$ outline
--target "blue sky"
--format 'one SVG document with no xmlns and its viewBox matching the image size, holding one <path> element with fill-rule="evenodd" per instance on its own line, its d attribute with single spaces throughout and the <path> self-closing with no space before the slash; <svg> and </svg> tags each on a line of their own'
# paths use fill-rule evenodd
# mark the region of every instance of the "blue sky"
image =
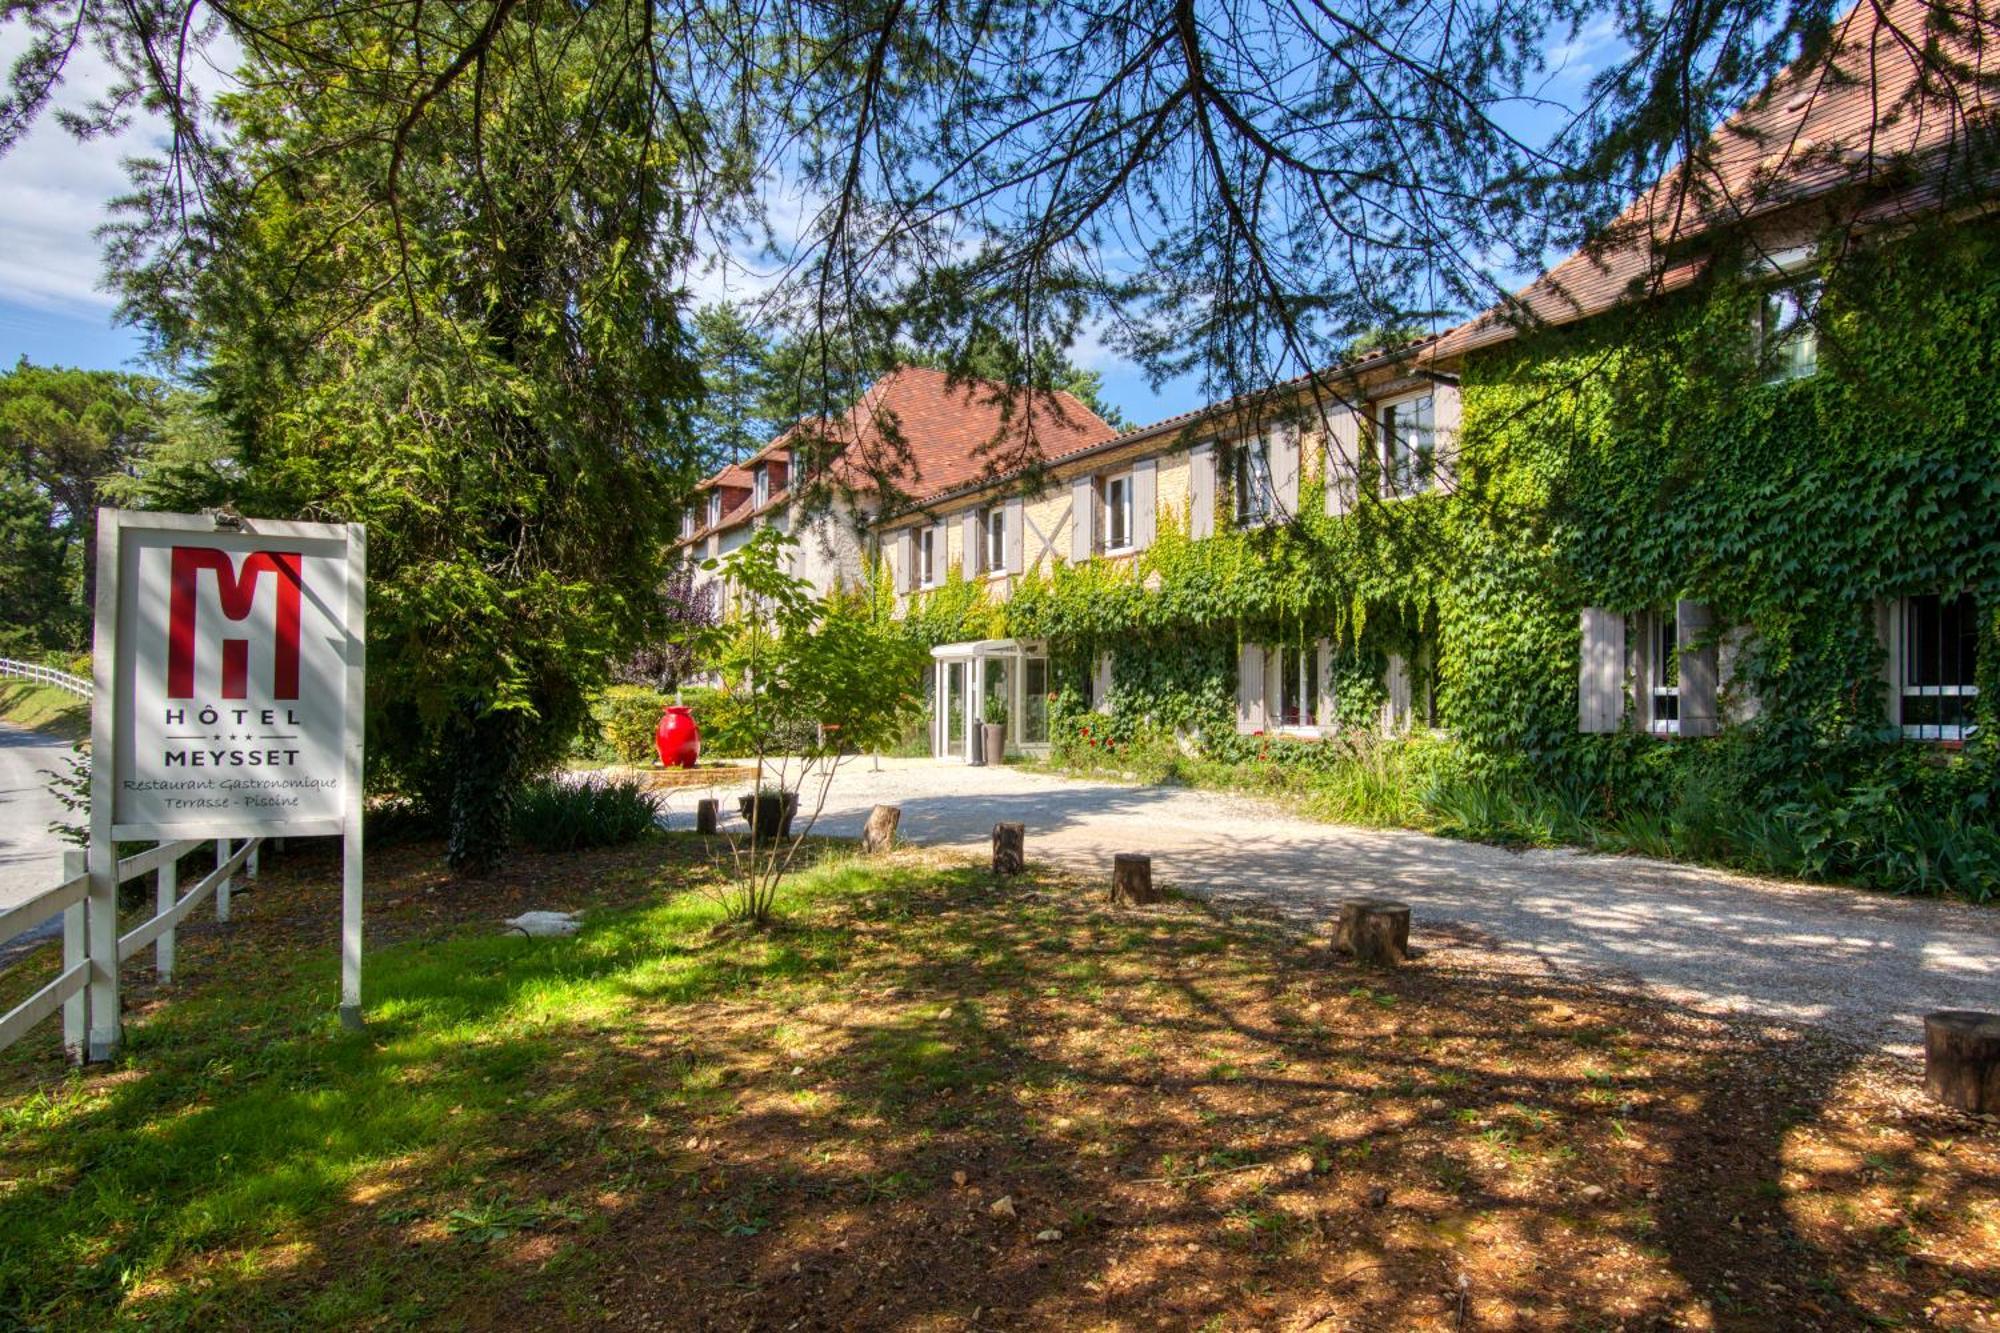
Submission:
<svg viewBox="0 0 2000 1333">
<path fill-rule="evenodd" d="M 10 367 L 23 355 L 38 363 L 109 369 L 141 368 L 142 341 L 133 330 L 116 325 L 114 299 L 101 288 L 101 255 L 94 232 L 106 220 L 108 202 L 126 189 L 125 158 L 158 150 L 158 122 L 142 119 L 122 134 L 79 144 L 46 118 L 0 164 L 0 366 Z M 1077 362 L 1104 375 L 1106 395 L 1134 423 L 1145 423 L 1200 406 L 1204 397 L 1192 376 L 1154 389 L 1138 369 L 1097 346 L 1081 346 L 1072 355 Z M 1544 91 L 1559 101 L 1579 87 L 1611 45 L 1611 34 L 1601 27 L 1551 53 L 1551 65 L 1560 71 Z M 58 104 L 76 106 L 104 84 L 109 72 L 94 53 L 79 52 Z M 701 298 L 743 294 L 745 274 L 739 269 L 734 279 L 694 280 Z M 9 66 L 24 44 L 18 24 L 0 28 L 0 67 Z"/>
</svg>

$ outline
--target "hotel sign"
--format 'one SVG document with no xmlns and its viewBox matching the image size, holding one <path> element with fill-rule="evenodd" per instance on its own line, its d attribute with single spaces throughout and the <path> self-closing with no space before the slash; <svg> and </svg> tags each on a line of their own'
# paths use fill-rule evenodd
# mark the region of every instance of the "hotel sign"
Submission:
<svg viewBox="0 0 2000 1333">
<path fill-rule="evenodd" d="M 96 755 L 110 758 L 111 835 L 119 840 L 338 834 L 359 807 L 364 605 L 362 529 L 357 525 L 314 524 L 101 510 L 99 541 L 113 543 L 111 587 L 100 584 L 100 598 L 115 598 L 115 635 L 99 663 Z"/>
</svg>

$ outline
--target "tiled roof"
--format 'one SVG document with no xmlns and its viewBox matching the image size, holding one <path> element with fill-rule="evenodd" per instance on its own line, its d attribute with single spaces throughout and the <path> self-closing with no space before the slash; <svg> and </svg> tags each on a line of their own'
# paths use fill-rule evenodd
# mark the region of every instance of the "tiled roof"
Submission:
<svg viewBox="0 0 2000 1333">
<path fill-rule="evenodd" d="M 1955 0 L 1859 0 L 1837 26 L 1823 58 L 1795 66 L 1715 132 L 1686 168 L 1671 173 L 1626 210 L 1596 239 L 1525 288 L 1514 300 L 1443 335 L 1431 355 L 1447 356 L 1510 338 L 1522 324 L 1561 324 L 1601 312 L 1629 298 L 1684 286 L 1698 275 L 1705 259 L 1682 252 L 1685 243 L 1718 229 L 1743 224 L 1853 187 L 1873 191 L 1852 206 L 1856 220 L 1880 224 L 1936 206 L 1946 174 L 1963 168 L 1948 155 L 1965 151 L 1980 98 L 1976 84 L 2000 72 L 1984 63 L 1984 49 L 1996 35 L 1990 12 Z M 1967 85 L 1918 93 L 1924 42 L 1935 34 L 1945 53 L 1970 67 Z M 1962 27 L 1967 36 L 1932 33 L 1932 23 L 1941 19 Z"/>
</svg>

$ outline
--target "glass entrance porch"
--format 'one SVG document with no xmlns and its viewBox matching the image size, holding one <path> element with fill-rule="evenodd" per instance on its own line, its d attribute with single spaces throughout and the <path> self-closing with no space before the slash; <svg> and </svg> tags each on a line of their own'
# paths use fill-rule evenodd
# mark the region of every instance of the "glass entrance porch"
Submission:
<svg viewBox="0 0 2000 1333">
<path fill-rule="evenodd" d="M 1039 642 L 1004 639 L 945 645 L 933 649 L 932 747 L 935 758 L 998 762 L 981 755 L 982 724 L 1004 712 L 1008 753 L 1043 754 L 1048 746 L 1047 709 L 1049 678 L 1045 644 Z"/>
</svg>

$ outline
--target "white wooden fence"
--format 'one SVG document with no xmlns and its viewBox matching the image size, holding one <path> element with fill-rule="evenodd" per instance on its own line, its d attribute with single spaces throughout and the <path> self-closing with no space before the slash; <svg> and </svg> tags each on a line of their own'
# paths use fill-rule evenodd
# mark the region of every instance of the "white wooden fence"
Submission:
<svg viewBox="0 0 2000 1333">
<path fill-rule="evenodd" d="M 180 858 L 204 845 L 198 840 L 167 842 L 118 861 L 115 872 L 119 885 L 152 873 L 156 877 L 155 912 L 148 920 L 120 936 L 115 925 L 101 937 L 116 939 L 116 957 L 90 957 L 86 902 L 91 880 L 82 850 L 65 852 L 64 883 L 26 903 L 0 913 L 0 945 L 59 913 L 63 914 L 62 969 L 56 977 L 0 1018 L 0 1049 L 5 1049 L 58 1009 L 63 1013 L 64 1047 L 81 1059 L 90 1025 L 86 990 L 95 969 L 115 969 L 150 944 L 155 948 L 155 970 L 161 983 L 171 982 L 174 967 L 175 927 L 197 905 L 213 894 L 217 921 L 229 921 L 233 876 L 256 877 L 263 839 L 215 842 L 217 866 L 182 896 L 177 883 Z M 96 1026 L 116 1028 L 116 1015 Z"/>
<path fill-rule="evenodd" d="M 88 699 L 93 698 L 94 686 L 91 680 L 54 668 L 0 656 L 0 677 L 23 679 L 60 688 Z"/>
</svg>

